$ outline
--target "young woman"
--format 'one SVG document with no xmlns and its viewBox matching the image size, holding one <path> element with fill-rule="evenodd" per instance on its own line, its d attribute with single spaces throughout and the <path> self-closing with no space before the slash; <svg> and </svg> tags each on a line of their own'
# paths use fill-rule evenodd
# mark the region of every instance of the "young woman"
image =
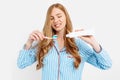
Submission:
<svg viewBox="0 0 120 80">
<path fill-rule="evenodd" d="M 82 72 L 84 65 L 85 62 L 92 64 L 94 66 L 104 70 L 109 69 L 111 66 L 112 65 L 111 60 L 108 54 L 102 47 L 95 39 L 94 36 L 90 35 L 91 36 L 79 36 L 76 38 L 69 38 L 65 35 L 73 31 L 72 26 L 72 24 L 68 13 L 64 6 L 58 3 L 55 4 L 51 5 L 48 10 L 46 17 L 46 20 L 44 25 L 43 32 L 41 32 L 37 30 L 32 32 L 29 37 L 23 49 L 20 51 L 17 62 L 18 67 L 22 69 L 33 64 L 36 60 L 37 62 L 36 69 L 38 70 L 42 68 L 42 80 L 81 80 Z M 51 37 L 50 38 L 55 35 L 57 35 L 57 39 L 50 39 L 47 37 Z M 33 42 L 35 41 L 39 42 L 34 46 L 33 47 Z M 76 31 L 82 31 L 80 30 L 82 29 L 78 30 Z M 91 47 L 89 46 L 88 45 L 88 44 L 92 46 Z"/>
</svg>

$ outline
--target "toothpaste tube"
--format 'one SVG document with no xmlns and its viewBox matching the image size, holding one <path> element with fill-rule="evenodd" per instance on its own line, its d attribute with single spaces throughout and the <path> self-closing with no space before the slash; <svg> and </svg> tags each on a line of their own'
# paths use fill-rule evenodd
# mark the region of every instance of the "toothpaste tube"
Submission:
<svg viewBox="0 0 120 80">
<path fill-rule="evenodd" d="M 89 29 L 91 30 L 86 30 L 74 32 L 72 32 L 66 35 L 66 37 L 72 38 L 80 36 L 87 36 L 94 35 L 95 34 L 94 30 Z"/>
</svg>

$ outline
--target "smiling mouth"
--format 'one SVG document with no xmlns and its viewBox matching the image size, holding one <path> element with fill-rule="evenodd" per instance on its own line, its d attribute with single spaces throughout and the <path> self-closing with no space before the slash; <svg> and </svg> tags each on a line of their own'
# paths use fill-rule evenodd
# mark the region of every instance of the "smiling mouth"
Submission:
<svg viewBox="0 0 120 80">
<path fill-rule="evenodd" d="M 62 24 L 56 24 L 53 26 L 58 27 Z"/>
</svg>

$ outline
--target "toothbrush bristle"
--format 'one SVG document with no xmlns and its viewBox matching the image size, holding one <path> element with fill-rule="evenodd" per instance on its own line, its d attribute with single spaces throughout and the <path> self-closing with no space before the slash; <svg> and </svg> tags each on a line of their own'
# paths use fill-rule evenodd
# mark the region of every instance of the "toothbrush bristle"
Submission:
<svg viewBox="0 0 120 80">
<path fill-rule="evenodd" d="M 53 39 L 57 39 L 58 36 L 57 35 L 53 35 L 52 39 L 53 37 Z"/>
</svg>

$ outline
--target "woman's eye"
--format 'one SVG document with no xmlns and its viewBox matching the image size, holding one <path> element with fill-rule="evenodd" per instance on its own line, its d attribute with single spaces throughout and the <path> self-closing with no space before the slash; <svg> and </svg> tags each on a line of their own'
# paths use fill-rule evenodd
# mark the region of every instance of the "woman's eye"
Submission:
<svg viewBox="0 0 120 80">
<path fill-rule="evenodd" d="M 50 20 L 53 20 L 55 18 L 50 18 Z"/>
<path fill-rule="evenodd" d="M 58 18 L 61 18 L 63 16 L 58 16 Z"/>
</svg>

